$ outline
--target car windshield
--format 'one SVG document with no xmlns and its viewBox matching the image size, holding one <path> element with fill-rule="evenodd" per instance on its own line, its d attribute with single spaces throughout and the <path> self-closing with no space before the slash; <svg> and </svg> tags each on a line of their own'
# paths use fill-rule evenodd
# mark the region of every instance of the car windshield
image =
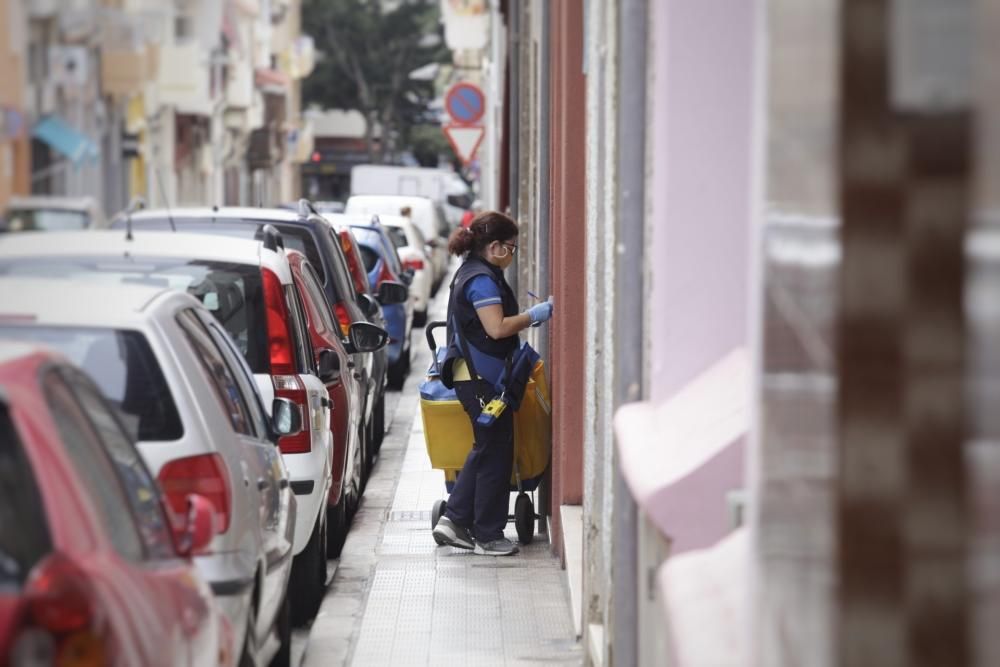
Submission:
<svg viewBox="0 0 1000 667">
<path fill-rule="evenodd" d="M 172 222 L 181 231 L 195 233 L 203 233 L 229 236 L 259 241 L 263 240 L 263 227 L 268 224 L 272 225 L 280 231 L 286 248 L 298 250 L 306 256 L 314 267 L 322 283 L 327 283 L 322 262 L 315 238 L 308 227 L 266 220 L 236 219 L 230 218 L 217 220 L 197 218 L 175 217 Z M 167 218 L 142 217 L 133 219 L 133 229 L 141 229 L 171 231 L 171 221 Z M 124 229 L 125 223 L 123 219 L 119 218 L 112 223 L 112 228 Z"/>
<path fill-rule="evenodd" d="M 0 338 L 31 341 L 57 350 L 89 374 L 103 393 L 119 410 L 124 424 L 136 439 L 146 441 L 174 441 L 183 437 L 183 429 L 173 397 L 157 359 L 145 336 L 138 331 L 97 328 L 26 325 L 0 326 Z"/>
<path fill-rule="evenodd" d="M 27 231 L 55 231 L 78 230 L 87 228 L 89 224 L 89 217 L 86 212 L 60 209 L 8 209 L 4 215 L 3 223 L 0 227 L 0 231 L 12 232 Z"/>
<path fill-rule="evenodd" d="M 397 249 L 405 247 L 409 245 L 404 229 L 399 227 L 385 225 L 385 229 L 390 239 Z"/>
<path fill-rule="evenodd" d="M 268 373 L 270 369 L 260 271 L 256 265 L 213 261 L 147 257 L 124 257 L 117 255 L 105 257 L 91 257 L 27 258 L 15 261 L 0 260 L 0 275 L 42 276 L 74 280 L 95 279 L 118 283 L 141 284 L 186 291 L 200 300 L 232 337 L 254 373 Z"/>
<path fill-rule="evenodd" d="M 0 592 L 7 588 L 19 588 L 35 564 L 50 552 L 52 548 L 42 502 L 34 474 L 6 405 L 0 404 L 0 460 Z"/>
</svg>

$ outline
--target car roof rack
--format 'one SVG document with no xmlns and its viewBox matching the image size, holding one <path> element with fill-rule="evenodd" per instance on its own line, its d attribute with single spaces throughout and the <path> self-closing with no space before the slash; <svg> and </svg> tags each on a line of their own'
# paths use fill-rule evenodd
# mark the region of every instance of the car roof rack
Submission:
<svg viewBox="0 0 1000 667">
<path fill-rule="evenodd" d="M 284 241 L 281 233 L 277 228 L 270 224 L 265 224 L 260 230 L 264 247 L 269 250 L 277 252 L 278 248 L 285 249 Z"/>
<path fill-rule="evenodd" d="M 310 214 L 320 215 L 320 214 L 310 200 L 306 198 L 300 198 L 298 202 L 298 216 L 303 219 L 308 218 Z"/>
</svg>

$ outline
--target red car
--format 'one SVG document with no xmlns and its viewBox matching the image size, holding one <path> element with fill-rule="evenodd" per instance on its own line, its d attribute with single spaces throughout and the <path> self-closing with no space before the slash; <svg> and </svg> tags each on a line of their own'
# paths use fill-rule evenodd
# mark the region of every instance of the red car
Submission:
<svg viewBox="0 0 1000 667">
<path fill-rule="evenodd" d="M 305 255 L 295 250 L 286 251 L 294 283 L 305 308 L 306 320 L 320 378 L 325 384 L 331 406 L 330 417 L 333 444 L 332 481 L 328 501 L 328 557 L 338 557 L 348 530 L 348 511 L 358 504 L 367 476 L 367 465 L 370 455 L 366 450 L 364 430 L 363 400 L 367 390 L 350 354 L 341 341 L 339 324 L 335 319 L 318 277 Z M 349 330 L 355 330 L 353 335 L 366 337 L 364 351 L 372 351 L 383 347 L 387 336 L 384 330 L 369 323 L 356 323 L 349 326 Z M 347 487 L 353 479 L 360 486 L 352 489 Z M 348 496 L 352 507 L 348 508 Z"/>
<path fill-rule="evenodd" d="M 169 512 L 154 481 L 118 418 L 86 375 L 57 356 L 26 344 L 0 343 L 0 515 L 0 665 L 72 665 L 80 667 L 111 665 L 217 665 L 231 662 L 231 629 L 215 605 L 209 586 L 201 579 L 189 556 L 208 546 L 215 531 L 213 505 L 202 496 L 189 496 L 187 517 L 177 517 Z"/>
</svg>

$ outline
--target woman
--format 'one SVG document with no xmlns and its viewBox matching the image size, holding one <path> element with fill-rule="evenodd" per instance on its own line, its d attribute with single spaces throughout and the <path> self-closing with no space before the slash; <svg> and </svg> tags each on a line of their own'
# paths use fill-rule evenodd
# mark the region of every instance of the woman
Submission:
<svg viewBox="0 0 1000 667">
<path fill-rule="evenodd" d="M 518 331 L 551 319 L 553 307 L 550 302 L 540 303 L 521 313 L 515 296 L 502 273 L 513 261 L 517 246 L 518 226 L 512 219 L 498 212 L 485 212 L 478 215 L 467 228 L 457 228 L 449 240 L 449 252 L 465 258 L 452 283 L 448 311 L 448 333 L 449 347 L 443 379 L 451 382 L 462 405 L 471 420 L 475 441 L 448 500 L 446 511 L 434 529 L 434 535 L 443 543 L 485 555 L 503 556 L 516 554 L 518 549 L 503 533 L 507 520 L 510 476 L 513 464 L 513 410 L 506 409 L 487 427 L 477 421 L 483 409 L 495 396 L 494 384 L 501 378 L 507 358 L 519 347 Z"/>
</svg>

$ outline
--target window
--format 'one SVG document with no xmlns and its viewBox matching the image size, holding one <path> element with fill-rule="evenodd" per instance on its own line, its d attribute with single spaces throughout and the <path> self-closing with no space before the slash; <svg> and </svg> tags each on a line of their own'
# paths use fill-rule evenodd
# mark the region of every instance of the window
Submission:
<svg viewBox="0 0 1000 667">
<path fill-rule="evenodd" d="M 156 559 L 172 558 L 176 555 L 167 520 L 161 502 L 159 488 L 117 418 L 111 411 L 92 383 L 80 374 L 72 373 L 64 376 L 71 385 L 80 404 L 100 438 L 106 452 L 111 459 L 144 543 L 147 556 Z"/>
<path fill-rule="evenodd" d="M 121 511 L 130 504 L 119 483 L 97 434 L 81 411 L 70 389 L 56 371 L 49 371 L 43 379 L 44 392 L 51 414 L 59 432 L 64 446 L 73 462 L 78 477 L 86 488 L 97 512 L 98 518 L 117 552 L 124 558 L 137 562 L 143 559 L 144 551 L 143 542 L 130 513 Z"/>
<path fill-rule="evenodd" d="M 320 323 L 316 331 L 329 331 L 339 336 L 340 328 L 333 320 L 331 308 L 320 286 L 315 273 L 309 263 L 304 263 L 302 269 L 303 285 L 305 289 L 306 297 L 305 302 L 309 310 L 310 318 Z"/>
<path fill-rule="evenodd" d="M 343 251 L 339 244 L 333 244 L 331 257 L 331 271 L 334 290 L 334 300 L 344 302 L 348 301 L 353 293 L 352 285 L 352 281 L 345 256 Z"/>
<path fill-rule="evenodd" d="M 28 326 L 0 326 L 0 338 L 28 339 L 55 349 L 61 352 L 94 379 L 104 396 L 111 401 L 122 414 L 122 420 L 133 438 L 143 441 L 173 441 L 182 438 L 183 427 L 171 392 L 158 361 L 145 336 L 139 331 L 90 328 Z"/>
<path fill-rule="evenodd" d="M 360 245 L 359 247 L 365 267 L 366 272 L 370 272 L 374 269 L 380 258 L 376 251 L 365 245 Z"/>
<path fill-rule="evenodd" d="M 289 285 L 286 288 L 286 300 L 290 316 L 291 332 L 298 362 L 298 373 L 313 373 L 313 352 L 304 312 L 295 286 Z"/>
<path fill-rule="evenodd" d="M 232 339 L 219 327 L 217 322 L 211 322 L 208 327 L 232 372 L 242 389 L 254 423 L 256 431 L 261 438 L 270 432 L 265 411 L 262 400 L 251 371 L 246 362 L 235 348 Z"/>
<path fill-rule="evenodd" d="M 406 235 L 405 230 L 399 227 L 390 226 L 386 226 L 386 232 L 396 248 L 402 248 L 409 245 Z"/>
<path fill-rule="evenodd" d="M 42 499 L 36 480 L 7 406 L 0 402 L 0 589 L 22 585 L 31 569 L 52 550 Z"/>
<path fill-rule="evenodd" d="M 260 272 L 256 256 L 247 264 L 175 258 L 108 255 L 81 257 L 36 257 L 20 260 L 4 260 L 0 265 L 0 274 L 83 279 L 98 277 L 112 281 L 147 284 L 187 291 L 201 301 L 233 338 L 254 372 L 267 372 L 269 359 Z"/>
<path fill-rule="evenodd" d="M 224 413 L 228 416 L 235 432 L 245 435 L 254 435 L 252 426 L 245 399 L 239 386 L 225 362 L 221 352 L 207 330 L 192 310 L 188 309 L 178 314 L 177 321 L 185 333 L 208 378 L 214 392 Z"/>
</svg>

